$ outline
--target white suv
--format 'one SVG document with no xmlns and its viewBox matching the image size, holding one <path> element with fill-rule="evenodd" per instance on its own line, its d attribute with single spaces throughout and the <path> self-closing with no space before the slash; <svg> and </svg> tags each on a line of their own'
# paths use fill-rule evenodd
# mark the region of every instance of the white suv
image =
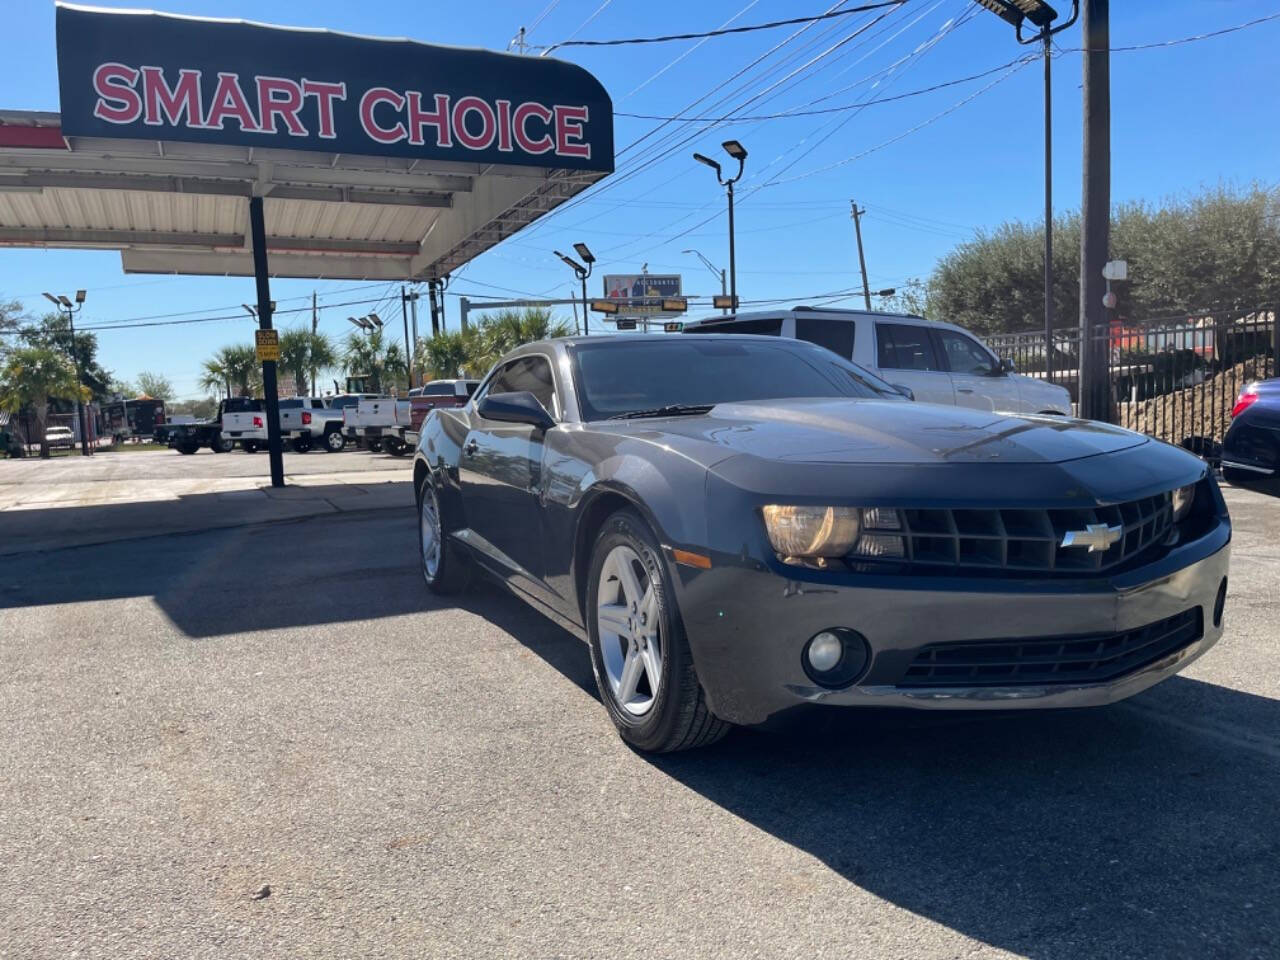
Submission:
<svg viewBox="0 0 1280 960">
<path fill-rule="evenodd" d="M 896 386 L 907 387 L 917 401 L 950 404 L 1003 412 L 1071 415 L 1071 398 L 1066 388 L 1016 373 L 970 333 L 952 324 L 928 321 L 918 316 L 836 309 L 797 307 L 788 310 L 750 313 L 691 322 L 684 326 L 684 333 L 732 333 L 766 335 L 801 339 L 821 345 L 851 360 Z"/>
</svg>

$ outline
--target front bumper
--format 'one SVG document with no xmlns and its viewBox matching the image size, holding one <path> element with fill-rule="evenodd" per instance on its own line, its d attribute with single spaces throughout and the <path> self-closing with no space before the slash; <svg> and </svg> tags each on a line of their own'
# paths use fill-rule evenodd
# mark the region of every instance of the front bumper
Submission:
<svg viewBox="0 0 1280 960">
<path fill-rule="evenodd" d="M 1222 634 L 1221 620 L 1215 623 L 1215 604 L 1228 572 L 1230 527 L 1225 518 L 1199 539 L 1175 548 L 1155 563 L 1126 573 L 1084 580 L 993 580 L 900 576 L 824 576 L 809 570 L 781 571 L 762 563 L 725 562 L 700 573 L 676 566 L 677 590 L 698 674 L 714 713 L 735 723 L 760 723 L 784 711 L 808 704 L 964 710 L 996 710 L 1098 706 L 1127 698 L 1178 672 L 1213 645 Z M 1105 635 L 1131 631 L 1186 612 L 1199 606 L 1204 632 L 1189 644 L 1107 681 L 914 688 L 902 669 L 927 644 Z M 834 691 L 814 684 L 800 662 L 804 645 L 815 633 L 834 627 L 848 627 L 864 635 L 871 649 L 871 665 L 852 686 Z"/>
</svg>

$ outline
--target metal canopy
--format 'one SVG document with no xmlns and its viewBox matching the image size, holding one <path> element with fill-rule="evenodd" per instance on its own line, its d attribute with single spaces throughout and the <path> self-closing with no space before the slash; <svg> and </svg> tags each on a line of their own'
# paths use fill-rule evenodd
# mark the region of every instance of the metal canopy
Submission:
<svg viewBox="0 0 1280 960">
<path fill-rule="evenodd" d="M 435 281 L 613 171 L 612 103 L 597 80 L 577 66 L 556 60 L 251 23 L 59 4 L 56 11 L 60 114 L 0 110 L 0 245 L 120 250 L 124 272 L 254 276 L 272 486 L 284 486 L 276 375 L 269 277 Z"/>
<path fill-rule="evenodd" d="M 600 172 L 418 160 L 191 143 L 63 137 L 58 114 L 0 110 L 0 246 L 120 250 L 124 272 L 253 276 L 246 197 L 263 196 L 271 275 L 281 277 L 422 281 L 449 273 L 606 175 Z"/>
<path fill-rule="evenodd" d="M 252 23 L 60 4 L 56 10 L 61 114 L 0 110 L 0 245 L 120 250 L 125 272 L 253 276 L 247 197 L 263 197 L 270 275 L 282 277 L 384 280 L 429 280 L 447 274 L 613 171 L 612 104 L 597 80 L 578 66 L 550 59 Z"/>
</svg>

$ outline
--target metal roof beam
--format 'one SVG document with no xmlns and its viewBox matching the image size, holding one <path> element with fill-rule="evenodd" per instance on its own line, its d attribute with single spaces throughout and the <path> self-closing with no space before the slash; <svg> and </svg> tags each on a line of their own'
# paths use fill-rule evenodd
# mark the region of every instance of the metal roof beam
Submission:
<svg viewBox="0 0 1280 960">
<path fill-rule="evenodd" d="M 201 160 L 182 160 L 171 157 L 144 158 L 60 153 L 33 154 L 19 151 L 0 151 L 0 177 L 47 174 L 152 176 L 164 179 L 210 179 L 251 183 L 259 180 L 262 166 L 256 162 Z M 395 171 L 373 171 L 323 166 L 296 166 L 272 161 L 272 183 L 298 186 L 371 188 L 453 193 L 468 192 L 473 188 L 474 178 L 466 175 L 403 173 Z"/>
<path fill-rule="evenodd" d="M 243 249 L 247 239 L 241 234 L 219 234 L 72 228 L 0 227 L 0 245 L 31 246 L 81 246 L 115 249 L 132 246 L 161 247 L 191 247 L 214 250 Z M 409 257 L 418 253 L 419 245 L 411 242 L 402 242 L 272 236 L 267 238 L 268 250 L 304 254 Z"/>
<path fill-rule="evenodd" d="M 300 255 L 283 252 L 272 254 L 269 264 L 270 274 L 274 277 L 384 281 L 418 279 L 411 271 L 410 257 L 333 256 Z M 249 277 L 254 275 L 252 256 L 248 253 L 180 251 L 171 252 L 143 249 L 121 250 L 122 269 L 128 273 L 204 275 Z"/>
<path fill-rule="evenodd" d="M 132 174 L 112 175 L 60 172 L 35 172 L 11 176 L 0 170 L 0 192 L 27 192 L 48 188 L 143 191 L 148 192 L 250 197 L 253 193 L 254 183 L 225 179 L 156 176 Z M 337 203 L 350 203 L 447 208 L 452 205 L 452 194 L 433 191 L 386 190 L 350 187 L 329 187 L 299 186 L 271 181 L 264 186 L 265 195 L 272 198 Z"/>
</svg>

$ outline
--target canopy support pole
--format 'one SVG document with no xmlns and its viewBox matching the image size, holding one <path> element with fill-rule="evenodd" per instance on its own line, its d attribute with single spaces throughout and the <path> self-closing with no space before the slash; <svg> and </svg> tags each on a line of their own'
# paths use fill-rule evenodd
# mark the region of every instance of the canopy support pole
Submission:
<svg viewBox="0 0 1280 960">
<path fill-rule="evenodd" d="M 249 211 L 257 296 L 257 310 L 260 330 L 273 330 L 263 204 L 263 197 L 254 195 L 249 199 Z M 282 438 L 280 432 L 277 384 L 277 362 L 264 359 L 262 367 L 269 458 L 272 487 L 279 488 L 284 487 Z"/>
</svg>

